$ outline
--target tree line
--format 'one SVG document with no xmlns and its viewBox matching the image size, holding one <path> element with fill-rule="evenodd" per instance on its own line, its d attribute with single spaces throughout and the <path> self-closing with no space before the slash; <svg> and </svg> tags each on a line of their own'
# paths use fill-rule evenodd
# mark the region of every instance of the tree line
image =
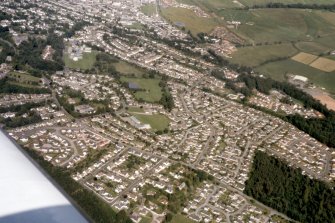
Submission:
<svg viewBox="0 0 335 223">
<path fill-rule="evenodd" d="M 335 4 L 312 4 L 294 3 L 289 4 L 281 3 L 266 3 L 268 4 L 259 5 L 255 5 L 250 8 L 256 9 L 269 8 L 284 8 L 291 9 L 289 8 L 296 9 L 306 9 L 323 10 L 334 11 L 335 9 Z M 248 7 L 244 9 L 249 9 Z"/>
</svg>

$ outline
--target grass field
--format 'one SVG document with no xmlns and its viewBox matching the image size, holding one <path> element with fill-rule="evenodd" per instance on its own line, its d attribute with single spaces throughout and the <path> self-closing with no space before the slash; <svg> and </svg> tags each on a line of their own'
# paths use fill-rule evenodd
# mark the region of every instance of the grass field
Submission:
<svg viewBox="0 0 335 223">
<path fill-rule="evenodd" d="M 243 65 L 252 67 L 257 66 L 269 60 L 273 60 L 278 58 L 289 57 L 296 54 L 297 53 L 297 49 L 292 46 L 292 44 L 288 43 L 289 44 L 273 45 L 257 46 L 251 47 L 247 47 L 239 48 L 236 52 L 231 55 L 232 57 L 231 62 L 238 64 L 242 64 Z"/>
<path fill-rule="evenodd" d="M 75 61 L 71 60 L 67 54 L 64 54 L 63 58 L 66 67 L 74 69 L 80 69 L 84 70 L 92 68 L 96 60 L 97 51 L 93 51 L 90 53 L 83 53 L 83 57 L 81 60 Z"/>
<path fill-rule="evenodd" d="M 196 36 L 199 32 L 209 33 L 216 27 L 220 24 L 219 20 L 215 18 L 206 18 L 197 16 L 192 10 L 187 9 L 183 8 L 178 8 L 170 7 L 168 8 L 163 8 L 161 9 L 163 17 L 165 18 L 172 23 L 175 24 L 179 22 L 184 24 L 186 30 L 190 30 L 193 35 Z"/>
<path fill-rule="evenodd" d="M 18 82 L 23 83 L 30 83 L 32 82 L 39 83 L 39 82 L 41 79 L 37 77 L 24 73 L 16 72 L 14 71 L 9 73 L 9 77 L 15 78 Z"/>
<path fill-rule="evenodd" d="M 161 99 L 162 95 L 162 91 L 160 86 L 159 85 L 160 79 L 156 78 L 155 79 L 151 79 L 135 77 L 124 77 L 124 76 L 120 78 L 122 82 L 130 83 L 134 83 L 138 85 L 140 88 L 146 90 L 144 91 L 136 91 L 135 93 L 135 97 L 137 100 L 141 99 L 147 102 L 157 102 Z"/>
<path fill-rule="evenodd" d="M 326 88 L 326 90 L 335 95 L 335 71 L 328 73 L 312 67 L 308 65 L 303 64 L 290 59 L 286 60 L 280 61 L 267 64 L 256 68 L 255 70 L 262 74 L 263 74 L 277 80 L 281 81 L 285 81 L 285 74 L 288 73 L 292 74 L 301 75 L 307 77 L 310 81 L 318 86 Z"/>
<path fill-rule="evenodd" d="M 205 11 L 210 12 L 216 12 L 217 10 L 221 10 L 227 8 L 234 8 L 241 7 L 241 5 L 237 3 L 236 3 L 232 0 L 177 0 L 177 2 L 186 4 L 190 5 L 194 5 L 199 7 Z"/>
<path fill-rule="evenodd" d="M 292 57 L 292 59 L 298 62 L 309 65 L 311 63 L 317 59 L 319 57 L 317 56 L 312 54 L 301 52 L 296 55 Z"/>
<path fill-rule="evenodd" d="M 155 4 L 151 3 L 150 4 L 146 4 L 142 6 L 140 10 L 146 15 L 148 16 L 152 16 L 156 14 L 156 8 Z"/>
<path fill-rule="evenodd" d="M 335 0 L 270 0 L 272 1 L 266 0 L 239 0 L 243 5 L 248 6 L 258 5 L 262 5 L 266 4 L 270 2 L 275 3 L 283 3 L 287 4 L 294 3 L 311 4 L 334 4 L 335 2 Z"/>
<path fill-rule="evenodd" d="M 114 66 L 117 71 L 123 74 L 135 74 L 140 75 L 145 73 L 146 72 L 142 69 L 134 65 L 128 63 L 124 61 L 120 60 L 119 62 L 115 63 L 113 63 Z"/>
<path fill-rule="evenodd" d="M 161 114 L 146 115 L 142 114 L 135 114 L 137 113 L 133 114 L 137 119 L 143 123 L 148 124 L 150 124 L 151 128 L 155 131 L 163 131 L 163 130 L 168 128 L 170 121 L 167 117 Z"/>
<path fill-rule="evenodd" d="M 174 215 L 174 216 L 171 222 L 172 223 L 194 223 L 196 222 L 192 220 L 183 215 L 179 214 L 178 214 Z"/>
<path fill-rule="evenodd" d="M 223 10 L 219 12 L 219 15 L 224 17 L 226 21 L 240 21 L 241 23 L 237 30 L 231 30 L 233 31 L 245 39 L 255 43 L 264 42 L 287 41 L 310 41 L 315 39 L 319 36 L 325 36 L 335 33 L 335 21 L 322 17 L 318 11 L 312 11 L 296 9 L 259 9 L 257 10 Z"/>
</svg>

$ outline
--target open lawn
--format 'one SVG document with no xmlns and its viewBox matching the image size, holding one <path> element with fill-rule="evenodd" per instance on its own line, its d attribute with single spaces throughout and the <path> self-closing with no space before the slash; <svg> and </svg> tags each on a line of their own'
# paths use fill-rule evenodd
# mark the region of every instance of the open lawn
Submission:
<svg viewBox="0 0 335 223">
<path fill-rule="evenodd" d="M 168 128 L 170 121 L 167 117 L 161 114 L 156 114 L 150 115 L 140 114 L 134 113 L 136 114 L 133 114 L 137 119 L 143 123 L 148 124 L 150 124 L 151 128 L 155 131 L 163 131 L 163 130 Z"/>
<path fill-rule="evenodd" d="M 272 45 L 256 46 L 239 48 L 236 52 L 232 54 L 232 58 L 230 61 L 234 63 L 252 67 L 257 66 L 265 62 L 270 60 L 274 60 L 278 58 L 289 57 L 297 53 L 297 50 L 291 45 L 293 44 L 287 43 L 289 44 Z"/>
<path fill-rule="evenodd" d="M 75 61 L 69 58 L 68 54 L 64 54 L 63 58 L 66 67 L 74 69 L 83 69 L 81 70 L 91 69 L 93 66 L 96 60 L 97 51 L 93 51 L 90 53 L 83 53 L 83 57 L 81 60 Z"/>
<path fill-rule="evenodd" d="M 216 27 L 220 25 L 220 24 L 216 18 L 206 18 L 197 16 L 192 10 L 181 8 L 167 7 L 169 8 L 163 8 L 161 9 L 163 17 L 167 19 L 169 21 L 174 24 L 178 23 L 182 24 L 185 28 L 186 30 L 190 30 L 193 35 L 196 36 L 199 32 L 209 33 Z"/>
<path fill-rule="evenodd" d="M 292 57 L 292 59 L 298 62 L 309 65 L 311 63 L 317 59 L 319 57 L 317 56 L 312 54 L 301 52 L 296 55 Z"/>
<path fill-rule="evenodd" d="M 290 59 L 285 60 L 266 64 L 256 68 L 256 71 L 277 80 L 281 81 L 285 81 L 285 74 L 289 73 L 292 74 L 301 75 L 307 77 L 310 81 L 318 86 L 326 88 L 327 91 L 334 94 L 335 92 L 335 71 L 328 73 L 312 67 L 308 65 L 303 64 Z"/>
<path fill-rule="evenodd" d="M 171 221 L 171 223 L 194 223 L 196 222 L 192 220 L 183 215 L 179 214 L 176 214 Z"/>
<path fill-rule="evenodd" d="M 121 60 L 118 61 L 120 62 L 114 63 L 113 64 L 113 65 L 117 71 L 123 74 L 143 74 L 145 73 L 143 69 L 134 65 L 133 65 Z"/>
<path fill-rule="evenodd" d="M 159 85 L 160 79 L 157 78 L 153 79 L 145 78 L 131 77 L 127 77 L 123 76 L 122 78 L 121 76 L 121 82 L 138 84 L 137 85 L 144 91 L 136 91 L 135 93 L 135 97 L 137 100 L 141 99 L 148 102 L 157 102 L 161 99 L 162 95 L 162 90 L 160 86 Z"/>
<path fill-rule="evenodd" d="M 148 3 L 150 4 L 146 4 L 140 7 L 142 8 L 140 9 L 142 13 L 143 12 L 145 15 L 149 16 L 152 16 L 156 14 L 156 5 L 152 3 Z"/>
</svg>

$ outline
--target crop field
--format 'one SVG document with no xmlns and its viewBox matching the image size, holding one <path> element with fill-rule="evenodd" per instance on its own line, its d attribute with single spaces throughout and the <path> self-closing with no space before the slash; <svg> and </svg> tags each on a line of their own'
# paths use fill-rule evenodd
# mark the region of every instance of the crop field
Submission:
<svg viewBox="0 0 335 223">
<path fill-rule="evenodd" d="M 288 43 L 289 44 L 271 45 L 259 46 L 251 47 L 247 47 L 239 48 L 236 52 L 231 55 L 233 57 L 230 61 L 234 63 L 252 67 L 258 66 L 270 60 L 275 60 L 279 58 L 288 57 L 296 54 L 297 53 L 297 49 L 292 46 L 292 44 Z"/>
<path fill-rule="evenodd" d="M 310 66 L 326 72 L 331 72 L 335 70 L 335 60 L 330 59 L 321 57 L 319 58 L 310 64 Z"/>
<path fill-rule="evenodd" d="M 181 8 L 167 7 L 169 8 L 163 8 L 161 9 L 163 17 L 165 18 L 173 24 L 180 23 L 184 24 L 184 26 L 186 30 L 190 30 L 193 35 L 196 36 L 199 32 L 209 33 L 216 27 L 220 25 L 220 24 L 216 18 L 206 18 L 197 16 L 192 10 Z"/>
<path fill-rule="evenodd" d="M 83 53 L 83 58 L 77 61 L 75 61 L 69 58 L 70 57 L 66 54 L 65 53 L 63 57 L 64 61 L 66 67 L 74 69 L 83 69 L 81 70 L 91 69 L 93 66 L 96 60 L 97 51 L 93 51 L 90 53 Z"/>
<path fill-rule="evenodd" d="M 311 63 L 317 59 L 319 57 L 317 56 L 312 54 L 301 52 L 296 55 L 292 57 L 292 59 L 298 62 L 309 65 Z"/>
<path fill-rule="evenodd" d="M 146 115 L 144 114 L 133 114 L 137 119 L 143 123 L 148 124 L 150 124 L 151 128 L 155 131 L 163 131 L 163 130 L 168 128 L 170 121 L 167 117 L 161 114 Z"/>
<path fill-rule="evenodd" d="M 160 79 L 157 78 L 153 79 L 134 77 L 123 77 L 125 76 L 121 77 L 121 82 L 130 83 L 134 83 L 138 85 L 143 90 L 135 92 L 135 98 L 138 100 L 142 99 L 143 100 L 147 102 L 157 102 L 161 99 L 162 95 L 162 91 L 160 86 L 159 85 Z"/>
</svg>

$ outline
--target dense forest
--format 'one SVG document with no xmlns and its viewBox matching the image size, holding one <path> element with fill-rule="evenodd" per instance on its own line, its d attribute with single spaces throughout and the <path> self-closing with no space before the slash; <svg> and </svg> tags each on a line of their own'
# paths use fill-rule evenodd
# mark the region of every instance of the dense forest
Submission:
<svg viewBox="0 0 335 223">
<path fill-rule="evenodd" d="M 63 50 L 61 42 L 53 36 L 49 36 L 47 41 L 42 39 L 33 38 L 29 38 L 28 40 L 21 43 L 18 48 L 14 58 L 14 61 L 16 69 L 24 69 L 24 66 L 28 65 L 34 69 L 43 71 L 54 72 L 58 70 L 62 70 L 64 66 L 61 57 L 62 53 L 59 53 Z M 41 56 L 44 50 L 48 43 L 50 43 L 53 47 L 57 46 L 56 51 L 56 56 L 57 54 L 56 60 L 51 61 L 47 60 L 43 60 Z"/>
<path fill-rule="evenodd" d="M 50 175 L 79 206 L 88 216 L 92 222 L 101 223 L 109 222 L 110 223 L 132 223 L 125 211 L 121 211 L 117 213 L 106 203 L 95 195 L 93 192 L 88 190 L 72 179 L 69 171 L 60 167 L 54 166 L 46 161 L 34 151 L 28 148 L 25 149 L 31 157 Z"/>
<path fill-rule="evenodd" d="M 333 223 L 335 222 L 335 191 L 325 183 L 321 181 L 311 179 L 307 176 L 301 174 L 302 170 L 290 167 L 284 162 L 261 151 L 257 151 L 255 155 L 252 170 L 248 179 L 245 184 L 245 188 L 244 193 L 277 210 L 285 214 L 291 218 L 301 222 L 308 222 L 312 223 L 316 222 Z"/>
</svg>

